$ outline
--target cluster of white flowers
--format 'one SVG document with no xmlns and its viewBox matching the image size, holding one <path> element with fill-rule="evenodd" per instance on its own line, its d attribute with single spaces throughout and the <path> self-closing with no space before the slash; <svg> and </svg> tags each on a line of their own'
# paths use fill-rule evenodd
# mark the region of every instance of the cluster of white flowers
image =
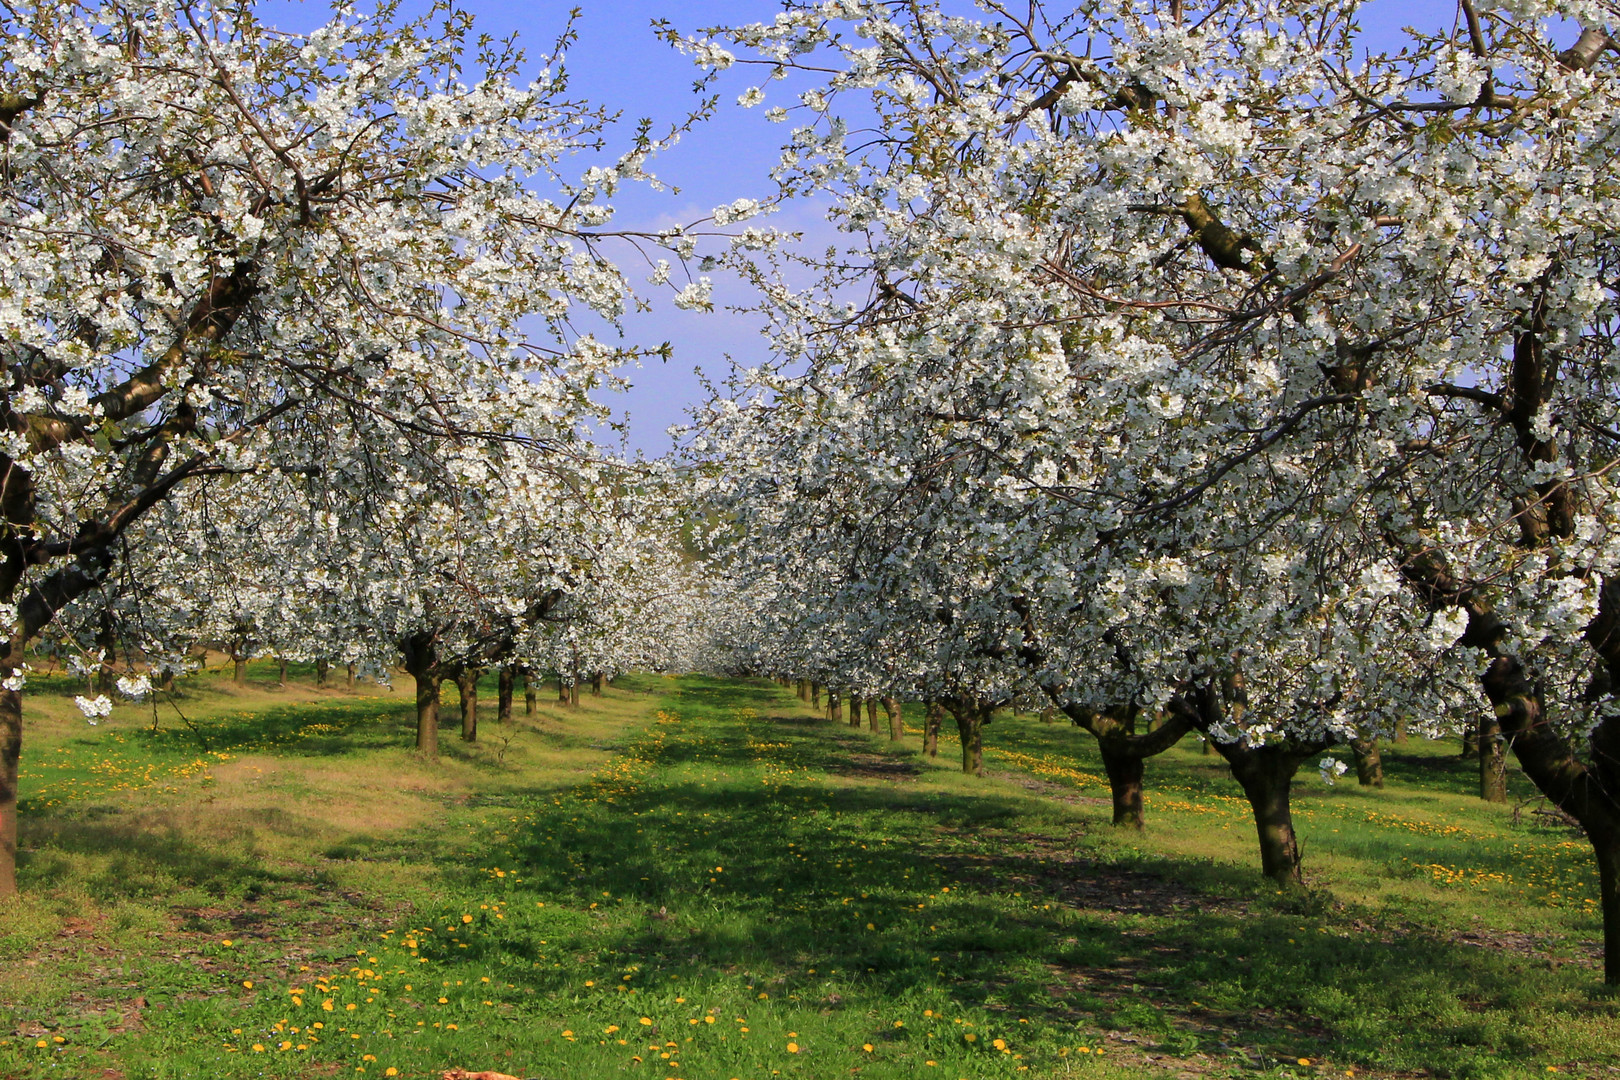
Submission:
<svg viewBox="0 0 1620 1080">
<path fill-rule="evenodd" d="M 1611 390 L 1620 323 L 1612 153 L 1620 108 L 1610 6 L 1581 5 L 1583 46 L 1562 52 L 1544 43 L 1573 36 L 1563 5 L 1528 1 L 1478 13 L 1479 28 L 1413 36 L 1402 51 L 1369 52 L 1356 30 L 1356 4 L 1289 1 L 1187 4 L 1182 27 L 1167 23 L 1162 5 L 1084 0 L 1060 19 L 952 20 L 933 6 L 851 0 L 847 17 L 795 2 L 775 21 L 732 31 L 737 63 L 792 67 L 816 122 L 795 132 L 777 171 L 785 187 L 826 197 L 846 240 L 817 289 L 732 252 L 764 284 L 779 361 L 741 375 L 700 423 L 694 454 L 729 465 L 714 481 L 730 568 L 767 630 L 743 647 L 785 672 L 863 691 L 1055 702 L 1082 714 L 1166 710 L 1239 747 L 1319 748 L 1388 734 L 1399 721 L 1428 736 L 1479 723 L 1536 724 L 1537 737 L 1514 743 L 1527 772 L 1620 855 L 1620 770 L 1592 746 L 1620 726 L 1620 585 L 1620 401 Z"/>
</svg>

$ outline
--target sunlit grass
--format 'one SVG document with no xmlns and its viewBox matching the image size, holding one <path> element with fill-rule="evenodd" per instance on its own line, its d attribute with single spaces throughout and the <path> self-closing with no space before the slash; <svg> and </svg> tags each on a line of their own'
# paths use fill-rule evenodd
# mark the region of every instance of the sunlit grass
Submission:
<svg viewBox="0 0 1620 1080">
<path fill-rule="evenodd" d="M 204 759 L 205 769 L 160 783 L 91 789 L 92 770 L 50 806 L 36 795 L 25 824 L 24 899 L 0 910 L 0 1076 L 256 1076 L 434 1076 L 451 1065 L 552 1078 L 983 1077 L 1245 1075 L 1591 1076 L 1620 1061 L 1614 1002 L 1596 992 L 1580 844 L 1537 820 L 1469 799 L 1440 747 L 1399 747 L 1383 793 L 1301 777 L 1297 808 L 1313 892 L 1281 897 L 1257 881 L 1247 809 L 1217 760 L 1184 746 L 1149 764 L 1148 833 L 1123 835 L 1107 827 L 1107 790 L 1089 736 L 1028 718 L 999 717 L 989 733 L 991 779 L 961 777 L 952 745 L 930 763 L 912 734 L 902 743 L 818 721 L 775 686 L 641 677 L 571 711 L 554 707 L 463 745 L 446 725 L 444 761 L 428 766 L 409 755 L 411 715 L 405 692 L 365 700 L 304 690 L 195 691 L 193 725 L 138 738 L 133 716 L 89 733 L 64 721 L 58 737 L 72 760 L 154 771 Z"/>
</svg>

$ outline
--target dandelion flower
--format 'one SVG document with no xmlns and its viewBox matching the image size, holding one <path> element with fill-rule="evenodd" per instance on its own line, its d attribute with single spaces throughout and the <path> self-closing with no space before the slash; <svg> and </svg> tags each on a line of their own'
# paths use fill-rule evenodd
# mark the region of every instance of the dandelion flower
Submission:
<svg viewBox="0 0 1620 1080">
<path fill-rule="evenodd" d="M 789 1042 L 787 1045 L 787 1052 L 795 1054 L 799 1052 L 799 1045 L 795 1042 Z"/>
</svg>

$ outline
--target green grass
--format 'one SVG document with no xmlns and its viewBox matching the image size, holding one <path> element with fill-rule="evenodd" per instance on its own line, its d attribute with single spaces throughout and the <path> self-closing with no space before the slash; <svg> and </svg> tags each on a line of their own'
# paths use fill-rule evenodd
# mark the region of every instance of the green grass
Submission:
<svg viewBox="0 0 1620 1080">
<path fill-rule="evenodd" d="M 92 731 L 50 712 L 29 744 L 23 899 L 0 907 L 0 1076 L 238 1077 L 433 1076 L 453 1065 L 556 1080 L 613 1076 L 648 1078 L 1346 1076 L 1594 1076 L 1620 1064 L 1620 1011 L 1596 981 L 1590 856 L 1583 842 L 1533 816 L 1479 803 L 1444 748 L 1407 743 L 1389 758 L 1390 787 L 1380 793 L 1301 776 L 1295 801 L 1312 889 L 1283 896 L 1258 881 L 1248 812 L 1219 762 L 1185 746 L 1149 763 L 1148 833 L 1120 834 L 1107 825 L 1106 787 L 1089 736 L 1024 717 L 999 717 L 988 731 L 987 778 L 967 778 L 917 748 L 818 720 L 777 686 L 696 678 L 626 680 L 576 711 L 555 708 L 463 745 L 446 722 L 444 759 L 432 766 L 411 759 L 408 698 L 197 686 L 192 724 L 141 735 L 133 712 Z"/>
</svg>

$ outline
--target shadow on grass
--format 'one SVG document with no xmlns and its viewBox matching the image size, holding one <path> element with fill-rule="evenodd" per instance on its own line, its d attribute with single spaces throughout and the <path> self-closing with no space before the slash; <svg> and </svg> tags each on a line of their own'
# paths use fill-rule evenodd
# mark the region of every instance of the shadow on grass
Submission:
<svg viewBox="0 0 1620 1080">
<path fill-rule="evenodd" d="M 837 725 L 737 713 L 780 691 L 772 686 L 715 686 L 687 680 L 681 709 L 733 722 L 678 728 L 645 754 L 666 781 L 546 808 L 516 850 L 499 856 L 539 894 L 594 909 L 601 920 L 584 930 L 599 957 L 637 964 L 638 981 L 734 978 L 838 1009 L 927 999 L 1007 1012 L 1063 1027 L 1129 1026 L 1185 1051 L 1238 1045 L 1458 1076 L 1496 1074 L 1494 1065 L 1536 1052 L 1539 1028 L 1525 1017 L 1570 1006 L 1568 979 L 1523 968 L 1521 959 L 1416 933 L 1353 931 L 1279 900 L 1242 869 L 1209 860 L 1165 858 L 1150 868 L 1096 860 L 1077 852 L 1080 825 L 1062 809 L 996 793 L 887 786 L 837 787 L 741 775 L 757 764 L 836 772 L 853 748 L 871 756 L 884 745 Z M 462 960 L 498 962 L 521 984 L 540 993 L 563 993 L 576 976 L 546 968 L 541 950 L 517 936 L 455 942 Z M 695 781 L 698 768 L 739 771 L 735 782 Z M 882 755 L 898 765 L 915 755 L 909 749 Z"/>
</svg>

